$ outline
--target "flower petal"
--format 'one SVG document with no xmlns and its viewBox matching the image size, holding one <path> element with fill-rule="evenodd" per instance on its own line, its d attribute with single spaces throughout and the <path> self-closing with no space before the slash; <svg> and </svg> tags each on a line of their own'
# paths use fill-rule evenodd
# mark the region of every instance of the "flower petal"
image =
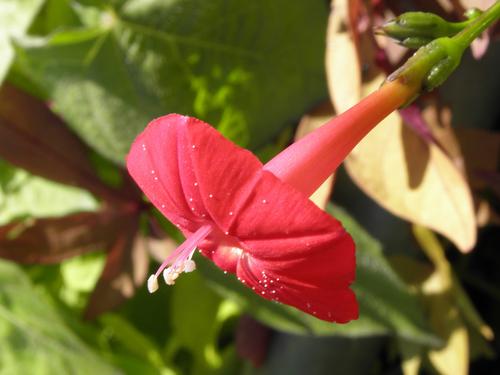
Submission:
<svg viewBox="0 0 500 375">
<path fill-rule="evenodd" d="M 257 260 L 247 254 L 240 258 L 237 271 L 238 278 L 263 298 L 293 306 L 305 312 L 327 321 L 342 323 L 358 318 L 359 313 L 355 295 L 353 291 L 346 287 L 346 280 L 340 280 L 334 276 L 330 275 L 329 268 L 333 262 L 329 258 L 326 252 L 319 256 L 289 265 Z"/>
<path fill-rule="evenodd" d="M 183 116 L 175 115 L 168 115 L 152 121 L 142 133 L 135 140 L 127 157 L 127 167 L 129 172 L 141 189 L 155 206 L 174 223 L 183 227 L 188 226 L 191 221 L 195 219 L 187 203 L 182 186 L 179 179 L 180 169 L 178 161 L 178 125 L 184 123 Z"/>
<path fill-rule="evenodd" d="M 269 299 L 277 298 L 281 302 L 294 306 L 327 321 L 346 322 L 358 317 L 358 309 L 354 293 L 348 288 L 355 277 L 355 246 L 353 240 L 338 221 L 320 209 L 301 193 L 289 185 L 282 182 L 269 172 L 263 171 L 245 205 L 240 211 L 238 217 L 231 230 L 238 239 L 245 254 L 237 265 L 237 275 L 262 296 Z M 272 284 L 279 285 L 279 289 L 268 289 Z M 268 280 L 267 287 L 263 281 Z M 213 259 L 217 264 L 217 256 Z"/>
<path fill-rule="evenodd" d="M 260 161 L 252 154 L 227 140 L 208 124 L 193 118 L 177 115 L 168 115 L 153 121 L 133 144 L 127 162 L 130 173 L 154 205 L 188 235 L 208 223 L 216 228 L 199 247 L 221 268 L 234 273 L 265 298 L 278 300 L 329 321 L 345 322 L 357 317 L 357 306 L 354 294 L 348 287 L 354 278 L 355 266 L 354 243 L 339 222 L 313 204 L 305 195 L 262 168 Z M 265 289 L 274 283 L 279 289 Z M 266 277 L 270 277 L 269 284 L 264 285 Z"/>
<path fill-rule="evenodd" d="M 155 206 L 174 223 L 179 225 L 184 231 L 195 232 L 199 224 L 205 221 L 213 221 L 222 232 L 226 232 L 231 223 L 235 220 L 239 206 L 251 192 L 254 180 L 262 167 L 261 163 L 252 153 L 235 145 L 209 125 L 195 118 L 175 114 L 171 114 L 152 121 L 138 138 L 134 141 L 127 159 L 127 166 L 130 173 L 144 192 Z"/>
</svg>

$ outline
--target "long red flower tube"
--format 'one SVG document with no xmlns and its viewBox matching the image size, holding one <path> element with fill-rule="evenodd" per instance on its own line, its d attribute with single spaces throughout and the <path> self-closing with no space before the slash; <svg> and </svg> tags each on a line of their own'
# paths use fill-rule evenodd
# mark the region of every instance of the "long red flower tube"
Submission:
<svg viewBox="0 0 500 375">
<path fill-rule="evenodd" d="M 129 172 L 153 204 L 185 234 L 187 240 L 165 260 L 156 273 L 148 279 L 148 289 L 153 293 L 158 287 L 157 278 L 162 274 L 167 284 L 172 285 L 180 273 L 193 271 L 195 266 L 192 256 L 197 248 L 223 270 L 235 274 L 239 280 L 264 298 L 290 305 L 324 320 L 342 323 L 358 318 L 358 308 L 355 296 L 350 286 L 355 276 L 355 247 L 352 239 L 339 222 L 313 204 L 308 198 L 338 166 L 356 144 L 382 119 L 411 98 L 416 90 L 397 80 L 387 84 L 343 114 L 330 121 L 321 128 L 295 143 L 264 165 L 250 152 L 231 143 L 209 125 L 194 118 L 173 114 L 153 120 L 133 143 L 126 162 Z"/>
</svg>

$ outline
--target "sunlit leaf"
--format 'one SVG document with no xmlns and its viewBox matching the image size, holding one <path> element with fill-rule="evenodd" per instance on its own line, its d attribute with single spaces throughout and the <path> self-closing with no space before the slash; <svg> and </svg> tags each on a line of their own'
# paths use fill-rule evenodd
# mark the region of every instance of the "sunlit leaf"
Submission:
<svg viewBox="0 0 500 375">
<path fill-rule="evenodd" d="M 328 23 L 326 57 L 326 67 L 328 79 L 328 84 L 330 95 L 332 102 L 339 113 L 356 104 L 361 98 L 361 69 L 358 52 L 355 43 L 353 31 L 349 22 L 349 5 L 355 1 L 341 0 L 332 0 L 332 9 Z"/>
<path fill-rule="evenodd" d="M 33 373 L 36 368 L 36 373 L 41 375 L 66 374 L 114 374 L 119 373 L 97 355 L 70 331 L 56 312 L 42 295 L 38 293 L 23 272 L 14 264 L 0 260 L 0 338 L 2 345 L 0 352 L 0 373 L 15 374 Z"/>
<path fill-rule="evenodd" d="M 39 45 L 24 43 L 19 53 L 19 61 L 25 73 L 48 91 L 55 109 L 82 138 L 103 154 L 117 162 L 122 162 L 132 140 L 152 118 L 171 112 L 195 115 L 217 126 L 234 140 L 244 145 L 257 146 L 276 134 L 291 120 L 301 115 L 307 107 L 325 95 L 325 89 L 322 56 L 327 8 L 322 2 L 296 1 L 215 1 L 185 0 L 173 2 L 134 0 L 114 9 L 97 9 L 99 16 L 91 27 L 95 33 L 62 31 Z"/>
<path fill-rule="evenodd" d="M 196 272 L 182 277 L 177 282 L 173 290 L 171 314 L 176 350 L 186 349 L 190 351 L 193 356 L 193 360 L 190 366 L 193 374 L 203 374 L 221 367 L 223 363 L 223 357 L 217 346 L 217 342 L 221 327 L 224 322 L 239 312 L 232 302 L 222 300 L 218 295 L 204 285 L 201 277 Z"/>
<path fill-rule="evenodd" d="M 393 113 L 380 123 L 354 150 L 346 161 L 346 168 L 350 176 L 362 190 L 389 211 L 407 220 L 429 227 L 446 236 L 462 251 L 471 251 L 476 241 L 476 225 L 471 192 L 464 177 L 453 163 L 438 146 L 424 142 L 411 130 L 405 127 L 397 113 Z M 372 91 L 382 83 L 382 76 L 370 84 L 368 91 Z"/>
<path fill-rule="evenodd" d="M 460 170 L 447 155 L 435 144 L 427 144 L 409 129 L 404 126 L 400 115 L 394 113 L 381 122 L 353 151 L 345 163 L 347 171 L 356 184 L 367 194 L 384 208 L 396 215 L 408 220 L 431 228 L 448 237 L 461 251 L 470 251 L 476 242 L 476 225 L 471 192 Z M 354 76 L 359 76 L 361 67 L 352 63 L 352 57 L 348 53 L 336 55 L 336 61 L 327 60 L 327 70 L 333 104 L 338 112 L 346 111 L 351 103 L 357 101 L 356 93 L 360 86 L 360 80 L 349 80 L 350 75 L 343 76 L 342 65 L 356 66 Z M 365 83 L 361 91 L 361 96 L 376 90 L 383 82 L 384 77 L 378 72 L 376 78 L 368 80 L 378 69 L 374 67 L 374 47 L 371 42 L 363 44 L 360 41 L 359 52 L 361 61 L 371 73 L 365 75 Z M 343 6 L 338 23 L 350 24 L 345 4 L 340 1 Z M 346 38 L 343 43 L 348 51 L 356 50 L 356 46 L 352 38 Z M 344 76 L 345 81 L 337 86 L 334 79 L 341 80 Z M 343 97 L 353 98 L 347 101 Z M 449 138 L 445 143 L 450 144 Z M 338 35 L 333 32 L 332 37 Z"/>
<path fill-rule="evenodd" d="M 14 56 L 14 50 L 11 44 L 11 38 L 22 36 L 27 30 L 45 0 L 1 0 L 0 3 L 0 85 L 7 73 Z"/>
<path fill-rule="evenodd" d="M 88 193 L 80 189 L 59 184 L 30 174 L 23 170 L 15 168 L 0 159 L 0 225 L 7 223 L 16 218 L 27 217 L 44 218 L 62 216 L 69 213 L 81 211 L 91 211 L 97 209 L 97 203 L 93 197 Z"/>
</svg>

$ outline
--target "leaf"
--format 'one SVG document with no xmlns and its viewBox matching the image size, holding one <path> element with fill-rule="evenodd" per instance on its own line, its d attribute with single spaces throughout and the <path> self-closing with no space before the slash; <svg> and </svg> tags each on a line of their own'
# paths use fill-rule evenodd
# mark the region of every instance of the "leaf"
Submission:
<svg viewBox="0 0 500 375">
<path fill-rule="evenodd" d="M 97 208 L 97 203 L 93 197 L 88 193 L 82 190 L 72 187 L 62 185 L 31 175 L 23 170 L 15 168 L 0 159 L 0 225 L 7 223 L 14 219 L 22 217 L 56 217 L 77 211 L 90 211 Z"/>
<path fill-rule="evenodd" d="M 360 318 L 345 325 L 334 324 L 322 321 L 287 306 L 267 301 L 254 294 L 232 277 L 225 275 L 209 262 L 202 257 L 197 258 L 198 268 L 216 290 L 223 295 L 235 301 L 257 319 L 278 330 L 298 334 L 312 334 L 320 336 L 336 335 L 350 337 L 363 337 L 387 334 L 405 338 L 409 341 L 415 342 L 425 345 L 439 345 L 440 341 L 428 330 L 416 298 L 409 293 L 406 286 L 390 267 L 381 252 L 380 245 L 372 238 L 349 216 L 343 210 L 335 209 L 334 213 L 341 221 L 354 238 L 357 246 L 357 279 L 354 286 L 360 305 Z"/>
<path fill-rule="evenodd" d="M 460 311 L 460 307 L 457 303 L 457 291 L 462 292 L 454 286 L 455 282 L 452 269 L 445 256 L 444 251 L 434 235 L 425 228 L 414 226 L 413 231 L 416 238 L 427 255 L 435 266 L 435 272 L 421 285 L 421 289 L 426 298 L 432 325 L 435 330 L 445 342 L 444 348 L 431 350 L 428 354 L 431 362 L 439 373 L 467 374 L 469 366 L 469 337 L 465 323 Z M 465 296 L 460 292 L 461 298 Z M 473 307 L 467 305 L 468 309 Z"/>
<path fill-rule="evenodd" d="M 113 241 L 107 257 L 105 267 L 89 300 L 84 315 L 86 319 L 93 319 L 99 315 L 120 305 L 120 304 L 134 295 L 136 288 L 143 285 L 148 271 L 149 258 L 145 246 L 145 240 L 138 232 L 138 223 L 136 217 L 130 217 L 120 219 L 120 229 Z"/>
<path fill-rule="evenodd" d="M 214 1 L 186 0 L 167 2 L 156 0 L 146 2 L 134 0 L 114 9 L 100 10 L 99 22 L 90 27 L 97 33 L 78 36 L 74 31 L 62 31 L 39 45 L 19 41 L 19 62 L 25 73 L 47 90 L 56 110 L 81 137 L 99 152 L 121 164 L 134 136 L 153 118 L 171 112 L 194 115 L 214 124 L 241 144 L 253 147 L 259 146 L 273 136 L 291 120 L 299 116 L 325 93 L 322 53 L 326 20 L 326 7 L 320 2 L 278 0 L 271 2 L 263 0 Z"/>
<path fill-rule="evenodd" d="M 469 355 L 473 360 L 474 356 L 491 355 L 491 350 L 485 340 L 493 340 L 493 333 L 490 327 L 486 325 L 478 313 L 453 273 L 450 265 L 444 255 L 444 250 L 430 231 L 419 226 L 413 230 L 419 243 L 432 260 L 434 267 L 427 263 L 403 256 L 391 257 L 391 263 L 401 276 L 412 288 L 421 301 L 430 317 L 433 328 L 444 340 L 445 345 L 434 351 L 434 357 L 443 370 L 447 361 L 453 361 L 453 356 L 462 356 L 462 351 L 466 351 L 466 357 L 461 357 L 461 362 L 456 361 L 452 366 L 459 365 L 466 369 L 469 363 L 463 363 Z M 399 341 L 398 345 L 404 357 L 408 359 L 403 366 L 411 370 L 419 367 L 424 358 L 425 353 L 430 351 L 420 345 Z"/>
<path fill-rule="evenodd" d="M 476 242 L 476 225 L 471 193 L 466 181 L 461 175 L 459 170 L 442 150 L 435 144 L 426 144 L 415 134 L 404 127 L 399 114 L 392 114 L 383 121 L 357 146 L 346 160 L 345 165 L 350 177 L 365 193 L 390 212 L 405 219 L 431 228 L 446 236 L 462 251 L 470 251 Z M 344 73 L 340 66 L 356 66 L 351 53 L 336 55 L 336 62 L 327 59 L 327 70 L 333 104 L 339 113 L 346 110 L 356 99 L 355 94 L 359 88 L 360 81 L 355 79 L 336 85 L 335 78 L 342 79 Z M 374 47 L 371 40 L 366 40 L 368 33 L 361 33 L 358 50 L 361 62 L 366 65 L 365 84 L 361 92 L 361 96 L 377 89 L 384 80 L 374 62 Z M 452 149 L 456 142 L 448 131 L 436 132 L 439 139 Z M 347 5 L 339 1 L 341 6 L 340 19 L 337 23 L 349 24 Z M 346 39 L 344 49 L 352 50 L 357 47 L 352 39 Z M 344 95 L 351 99 L 346 102 Z"/>
<path fill-rule="evenodd" d="M 107 186 L 98 178 L 89 159 L 90 150 L 72 133 L 65 126 L 60 119 L 51 112 L 46 104 L 10 85 L 6 84 L 0 88 L 0 156 L 8 161 L 37 175 L 62 183 L 84 188 L 111 201 L 116 201 L 120 194 Z"/>
<path fill-rule="evenodd" d="M 0 84 L 1 84 L 9 69 L 11 63 L 14 57 L 14 50 L 11 44 L 11 38 L 18 37 L 24 35 L 45 0 L 2 0 L 0 3 Z"/>
<path fill-rule="evenodd" d="M 326 60 L 327 81 L 332 102 L 338 113 L 342 112 L 354 105 L 361 99 L 361 67 L 354 35 L 349 21 L 349 7 L 353 1 L 343 0 L 332 0 L 332 8 L 328 23 L 327 37 Z"/>
<path fill-rule="evenodd" d="M 99 318 L 99 320 L 104 327 L 108 330 L 108 334 L 111 335 L 128 350 L 128 354 L 132 354 L 153 365 L 154 365 L 157 370 L 164 370 L 167 374 L 171 373 L 164 367 L 166 367 L 161 355 L 154 342 L 151 341 L 150 338 L 143 334 L 125 319 L 120 316 L 121 315 L 108 313 Z"/>
<path fill-rule="evenodd" d="M 423 290 L 428 296 L 432 298 L 429 302 L 429 312 L 432 326 L 445 341 L 445 346 L 441 349 L 436 349 L 429 352 L 429 358 L 432 364 L 439 373 L 462 374 L 467 374 L 469 365 L 469 347 L 467 330 L 456 306 L 455 306 L 448 287 L 445 280 L 437 272 L 427 280 L 423 286 Z"/>
<path fill-rule="evenodd" d="M 218 347 L 218 340 L 221 329 L 225 321 L 238 313 L 238 309 L 233 303 L 223 300 L 215 293 L 204 285 L 202 277 L 195 272 L 180 278 L 172 291 L 171 314 L 171 323 L 174 328 L 172 334 L 176 336 L 174 345 L 176 350 L 187 349 L 192 353 L 193 357 L 192 369 L 191 374 L 207 374 L 224 365 L 222 354 Z"/>
<path fill-rule="evenodd" d="M 398 348 L 402 357 L 401 369 L 404 375 L 418 375 L 422 362 L 421 353 L 422 355 L 422 347 L 414 343 L 411 343 L 404 340 L 398 340 Z"/>
<path fill-rule="evenodd" d="M 0 227 L 0 256 L 22 263 L 55 263 L 67 258 L 88 252 L 106 249 L 114 239 L 122 227 L 119 213 L 108 210 L 97 212 L 83 212 L 64 216 L 60 218 L 28 219 L 11 223 Z"/>
<path fill-rule="evenodd" d="M 99 357 L 68 329 L 61 318 L 42 295 L 38 294 L 33 286 L 20 268 L 9 262 L 0 260 L 0 338 L 2 345 L 0 352 L 0 373 L 12 374 L 35 373 L 40 375 L 65 374 L 116 374 L 117 370 L 113 368 Z"/>
<path fill-rule="evenodd" d="M 465 179 L 457 168 L 438 146 L 426 143 L 410 130 L 404 126 L 399 115 L 394 112 L 384 120 L 355 148 L 346 161 L 345 166 L 352 179 L 362 190 L 383 207 L 392 213 L 407 220 L 433 229 L 450 239 L 463 252 L 472 250 L 476 241 L 476 224 L 471 193 Z M 371 83 L 367 91 L 375 89 L 382 81 L 382 76 Z"/>
</svg>

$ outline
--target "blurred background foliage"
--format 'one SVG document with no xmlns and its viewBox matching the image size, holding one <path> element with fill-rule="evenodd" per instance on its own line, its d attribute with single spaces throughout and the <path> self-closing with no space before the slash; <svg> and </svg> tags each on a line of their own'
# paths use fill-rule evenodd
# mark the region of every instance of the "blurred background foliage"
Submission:
<svg viewBox="0 0 500 375">
<path fill-rule="evenodd" d="M 410 53 L 393 42 L 372 35 L 374 27 L 406 10 L 430 10 L 450 20 L 459 20 L 469 7 L 486 8 L 493 1 L 467 0 L 374 1 L 245 0 L 0 0 L 0 289 L 0 374 L 304 374 L 493 373 L 499 370 L 500 335 L 499 177 L 500 148 L 498 95 L 500 91 L 498 27 L 476 41 L 455 74 L 438 90 L 385 120 L 348 158 L 344 167 L 318 191 L 313 200 L 342 221 L 357 243 L 357 279 L 354 285 L 360 304 L 360 319 L 344 326 L 323 322 L 294 309 L 262 299 L 199 256 L 198 271 L 181 278 L 176 285 L 149 296 L 144 285 L 146 274 L 182 239 L 178 232 L 146 203 L 122 167 L 130 142 L 151 119 L 172 111 L 198 117 L 216 126 L 224 135 L 267 160 L 297 138 L 375 89 Z"/>
</svg>

